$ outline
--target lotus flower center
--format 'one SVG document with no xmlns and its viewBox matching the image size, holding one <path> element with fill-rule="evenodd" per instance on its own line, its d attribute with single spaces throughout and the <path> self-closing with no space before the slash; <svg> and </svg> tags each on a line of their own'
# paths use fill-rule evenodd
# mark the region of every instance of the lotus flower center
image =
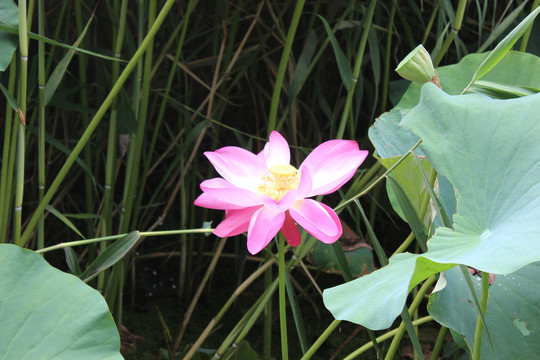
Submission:
<svg viewBox="0 0 540 360">
<path fill-rule="evenodd" d="M 290 190 L 298 188 L 300 181 L 300 172 L 294 167 L 290 165 L 275 165 L 270 168 L 268 173 L 262 177 L 258 187 L 258 194 L 266 195 L 278 201 Z"/>
</svg>

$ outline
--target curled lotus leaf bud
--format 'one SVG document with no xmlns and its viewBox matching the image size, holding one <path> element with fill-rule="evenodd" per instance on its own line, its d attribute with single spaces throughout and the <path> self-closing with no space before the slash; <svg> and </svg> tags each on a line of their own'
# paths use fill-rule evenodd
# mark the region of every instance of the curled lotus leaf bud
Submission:
<svg viewBox="0 0 540 360">
<path fill-rule="evenodd" d="M 424 83 L 432 81 L 436 74 L 430 55 L 422 45 L 419 45 L 412 51 L 401 61 L 395 71 L 402 77 L 413 82 Z"/>
</svg>

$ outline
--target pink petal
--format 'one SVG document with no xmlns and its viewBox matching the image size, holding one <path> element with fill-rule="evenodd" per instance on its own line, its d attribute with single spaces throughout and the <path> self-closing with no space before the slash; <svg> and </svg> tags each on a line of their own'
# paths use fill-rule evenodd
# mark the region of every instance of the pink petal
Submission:
<svg viewBox="0 0 540 360">
<path fill-rule="evenodd" d="M 297 199 L 297 190 L 291 189 L 277 202 L 278 207 L 280 212 L 288 211 Z"/>
<path fill-rule="evenodd" d="M 268 210 L 265 206 L 257 211 L 251 219 L 249 226 L 247 244 L 248 251 L 253 255 L 261 251 L 272 239 L 279 231 L 282 227 L 285 220 L 285 213 L 278 213 Z"/>
<path fill-rule="evenodd" d="M 298 246 L 301 241 L 301 236 L 297 226 L 296 225 L 294 220 L 291 216 L 289 212 L 285 212 L 285 220 L 283 225 L 281 231 L 288 243 L 292 246 Z"/>
<path fill-rule="evenodd" d="M 300 181 L 297 191 L 298 193 L 297 195 L 298 199 L 303 199 L 307 197 L 308 197 L 311 192 L 312 188 L 312 180 L 310 172 L 310 169 L 307 167 L 303 167 L 302 169 Z"/>
<path fill-rule="evenodd" d="M 257 183 L 262 176 L 266 173 L 267 169 L 264 160 L 252 153 L 244 149 L 237 147 L 224 147 L 212 152 L 205 152 L 204 154 L 214 166 L 218 173 L 226 180 L 237 187 L 247 189 L 256 192 L 257 188 Z"/>
<path fill-rule="evenodd" d="M 261 207 L 253 207 L 249 208 L 245 208 L 240 210 L 230 210 L 226 212 L 226 216 L 224 220 L 214 229 L 213 233 L 219 237 L 223 237 L 234 236 L 242 233 L 248 231 L 249 224 L 251 219 L 256 212 Z"/>
<path fill-rule="evenodd" d="M 264 148 L 258 155 L 264 157 L 268 169 L 275 165 L 289 165 L 290 161 L 290 151 L 289 146 L 286 140 L 279 132 L 273 131 L 269 137 L 269 141 Z"/>
<path fill-rule="evenodd" d="M 336 241 L 342 234 L 342 228 L 341 223 L 337 215 L 332 209 L 325 205 L 314 200 L 308 199 L 298 200 L 289 211 L 293 219 L 308 232 L 316 238 L 325 243 L 331 243 Z"/>
<path fill-rule="evenodd" d="M 231 206 L 223 209 L 232 209 L 240 207 L 248 207 L 260 205 L 263 203 L 263 197 L 260 195 L 249 190 L 237 187 L 225 180 L 220 178 L 214 178 L 216 179 L 205 180 L 200 186 L 204 193 L 209 197 L 215 199 L 221 203 L 230 204 Z"/>
<path fill-rule="evenodd" d="M 232 210 L 243 209 L 245 206 L 238 206 L 225 202 L 219 200 L 209 196 L 203 192 L 194 202 L 195 205 L 205 208 L 221 210 Z"/>
<path fill-rule="evenodd" d="M 354 174 L 356 170 L 368 155 L 368 151 L 363 150 L 359 150 L 358 145 L 355 141 L 339 140 L 331 140 L 320 145 L 311 152 L 298 169 L 303 172 L 308 167 L 312 180 L 312 189 L 308 196 L 321 195 L 327 194 L 336 190 L 349 180 Z"/>
</svg>

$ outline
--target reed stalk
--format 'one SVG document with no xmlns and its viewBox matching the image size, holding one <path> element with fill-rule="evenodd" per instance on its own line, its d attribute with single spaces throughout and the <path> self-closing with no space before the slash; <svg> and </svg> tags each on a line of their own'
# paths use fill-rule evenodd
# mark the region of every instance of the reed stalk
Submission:
<svg viewBox="0 0 540 360">
<path fill-rule="evenodd" d="M 154 36 L 161 26 L 175 1 L 173 0 L 167 0 L 164 4 L 152 27 L 139 47 L 113 86 L 108 95 L 99 108 L 77 143 L 61 168 L 30 219 L 21 237 L 20 243 L 24 243 L 29 239 L 37 224 L 39 218 L 67 175 L 67 173 L 79 155 L 114 100 L 136 65 L 146 50 Z"/>
</svg>

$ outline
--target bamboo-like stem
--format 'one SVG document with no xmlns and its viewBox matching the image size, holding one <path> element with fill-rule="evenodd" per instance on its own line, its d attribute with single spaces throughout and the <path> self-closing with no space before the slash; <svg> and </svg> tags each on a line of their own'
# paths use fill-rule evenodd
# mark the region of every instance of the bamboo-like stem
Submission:
<svg viewBox="0 0 540 360">
<path fill-rule="evenodd" d="M 146 50 L 176 0 L 167 0 L 163 6 L 152 27 L 139 47 L 121 74 L 106 98 L 96 113 L 83 134 L 81 136 L 77 144 L 73 149 L 47 191 L 43 199 L 37 207 L 21 237 L 19 244 L 23 244 L 29 239 L 37 224 L 39 218 L 60 186 L 68 172 L 107 111 L 118 93 L 126 81 L 136 65 Z"/>
<path fill-rule="evenodd" d="M 346 124 L 351 115 L 353 99 L 361 68 L 364 52 L 372 22 L 374 12 L 377 1 L 375 0 L 371 0 L 369 7 L 365 16 L 363 33 L 360 42 L 356 57 L 355 64 L 353 70 L 350 87 L 348 91 L 346 100 L 336 137 L 338 139 L 343 138 Z"/>
<path fill-rule="evenodd" d="M 487 308 L 488 297 L 489 293 L 489 273 L 485 272 L 482 272 L 482 290 L 480 304 L 480 308 L 481 314 L 478 314 L 476 325 L 474 341 L 474 347 L 472 359 L 475 360 L 480 360 L 481 358 L 482 341 L 484 326 L 484 321 Z"/>
<path fill-rule="evenodd" d="M 59 39 L 60 35 L 60 31 L 65 30 L 64 20 L 68 5 L 70 5 L 72 1 L 63 1 L 58 16 L 55 16 L 55 22 L 54 20 L 55 29 L 53 34 L 51 38 L 54 39 Z M 55 53 L 57 49 L 57 46 L 51 46 L 48 52 L 46 65 L 45 67 L 46 73 L 50 73 L 50 70 L 53 64 L 53 60 L 55 59 Z"/>
<path fill-rule="evenodd" d="M 85 108 L 88 107 L 87 76 L 86 69 L 88 62 L 88 58 L 86 54 L 80 53 L 78 55 L 78 77 L 81 84 L 80 97 L 81 106 Z M 85 192 L 85 200 L 86 212 L 90 213 L 94 212 L 93 205 L 94 201 L 93 190 L 93 181 L 91 175 L 86 173 L 84 186 Z M 83 31 L 82 11 L 81 6 L 81 0 L 77 0 L 75 3 L 75 17 L 77 30 L 79 34 Z M 83 156 L 84 162 L 88 168 L 92 168 L 92 153 L 90 147 L 85 147 L 83 151 Z M 91 218 L 86 221 L 86 235 L 93 238 L 94 234 L 93 222 Z M 82 111 L 82 123 L 85 128 L 88 126 L 89 120 L 88 113 Z M 81 46 L 84 44 L 86 37 L 81 41 Z"/>
<path fill-rule="evenodd" d="M 389 75 L 390 70 L 391 48 L 393 31 L 395 14 L 398 0 L 394 0 L 391 5 L 390 12 L 388 20 L 386 44 L 385 53 L 385 64 L 383 76 L 381 100 L 381 107 L 380 109 L 381 113 L 386 112 L 386 104 L 388 95 Z"/>
<path fill-rule="evenodd" d="M 103 222 L 101 228 L 101 233 L 105 235 L 110 235 L 112 231 L 113 198 L 115 182 L 115 168 L 117 153 L 117 126 L 117 116 L 116 101 L 113 100 L 110 105 L 111 109 L 109 121 L 109 127 L 107 145 L 107 149 L 105 165 L 105 180 L 104 189 L 103 212 Z M 116 58 L 120 59 L 125 31 L 128 0 L 122 0 L 120 10 L 119 19 L 113 46 L 113 53 Z M 120 70 L 120 62 L 113 62 L 112 66 L 111 75 L 112 81 L 118 81 Z M 100 277 L 100 284 L 103 280 L 103 277 Z M 103 252 L 104 247 L 100 248 Z"/>
<path fill-rule="evenodd" d="M 194 296 L 193 297 L 189 307 L 184 315 L 184 317 L 178 334 L 172 348 L 174 354 L 175 354 L 179 346 L 182 339 L 188 323 L 200 297 L 206 285 L 206 284 L 214 270 L 218 260 L 228 238 L 221 238 L 218 244 L 213 258 Z"/>
<path fill-rule="evenodd" d="M 409 308 L 409 315 L 412 315 L 416 310 L 420 304 L 423 299 L 425 294 L 431 285 L 436 281 L 436 277 L 433 275 L 427 279 L 419 290 L 416 296 L 411 304 Z M 393 359 L 396 352 L 403 336 L 406 330 L 404 321 L 402 321 L 398 328 L 393 340 L 386 354 L 385 359 Z M 413 323 L 414 326 L 414 320 Z"/>
<path fill-rule="evenodd" d="M 68 247 L 72 247 L 85 245 L 102 242 L 106 241 L 119 239 L 128 235 L 128 233 L 122 234 L 107 236 L 91 239 L 60 243 L 46 248 L 41 249 L 36 251 L 38 253 L 43 253 Z M 164 231 L 138 232 L 140 237 L 148 237 L 167 236 L 183 234 L 211 233 L 213 229 L 202 228 L 200 229 L 168 230 Z"/>
<path fill-rule="evenodd" d="M 274 293 L 278 286 L 278 279 L 276 279 L 269 288 L 267 288 L 261 297 L 254 305 L 250 310 L 251 314 L 249 318 L 241 330 L 239 329 L 239 333 L 234 339 L 234 344 L 236 345 L 240 343 L 247 335 L 264 309 L 265 305 L 269 299 Z M 228 336 L 227 338 L 218 349 L 211 360 L 218 360 L 222 358 L 224 353 L 227 349 L 233 342 L 232 338 L 237 334 L 232 335 L 234 336 Z M 183 359 L 187 360 L 187 356 Z"/>
<path fill-rule="evenodd" d="M 272 339 L 272 299 L 271 297 L 266 305 L 265 311 L 263 337 L 263 355 L 266 359 L 271 357 Z M 273 275 L 272 268 L 268 267 L 264 274 L 264 285 L 265 289 L 268 289 L 272 283 Z M 273 258 L 271 252 L 265 252 L 265 260 L 268 261 Z"/>
<path fill-rule="evenodd" d="M 301 360 L 305 360 L 310 359 L 324 342 L 331 334 L 337 327 L 341 322 L 341 320 L 336 320 L 335 318 L 332 322 L 319 337 L 308 350 L 301 359 Z"/>
<path fill-rule="evenodd" d="M 288 31 L 280 62 L 276 76 L 272 97 L 268 121 L 267 137 L 271 132 L 275 130 L 277 114 L 282 86 L 293 42 L 302 11 L 305 1 L 306 0 L 297 0 L 294 11 Z"/>
<path fill-rule="evenodd" d="M 199 0 L 190 0 L 187 6 L 186 13 L 181 22 L 182 27 L 174 59 L 169 74 L 160 106 L 154 125 L 154 130 L 148 148 L 142 173 L 145 175 L 141 180 L 140 188 L 144 189 L 146 185 L 146 180 L 150 167 L 154 162 L 153 153 L 156 145 L 159 132 L 164 116 L 169 96 L 176 73 L 177 68 L 176 64 L 181 56 L 185 38 L 188 27 L 190 17 L 192 12 Z M 142 202 L 143 191 L 140 191 L 137 198 L 136 208 L 139 208 Z"/>
<path fill-rule="evenodd" d="M 16 115 L 14 115 L 13 110 L 10 106 L 6 106 L 5 116 L 4 139 L 2 158 L 2 165 L 0 179 L 0 243 L 6 243 L 9 234 L 8 225 L 10 217 L 10 210 L 13 197 L 12 187 L 13 177 L 8 175 L 14 172 L 15 153 L 17 126 L 18 120 L 15 120 Z M 9 68 L 9 74 L 8 92 L 13 95 L 17 76 L 17 61 L 15 56 L 13 56 Z"/>
<path fill-rule="evenodd" d="M 13 234 L 14 243 L 20 245 L 21 243 L 22 207 L 24 188 L 25 151 L 25 124 L 27 97 L 28 55 L 27 16 L 26 0 L 19 2 L 18 7 L 19 31 L 20 72 L 19 81 L 19 97 L 18 102 L 20 107 L 19 112 L 20 121 L 17 121 L 17 151 L 15 170 L 15 194 L 14 211 Z"/>
<path fill-rule="evenodd" d="M 38 198 L 40 202 L 42 200 L 45 192 L 45 107 L 44 93 L 45 87 L 45 45 L 43 41 L 39 39 L 38 44 L 38 100 L 39 104 L 38 117 Z M 41 36 L 45 36 L 44 31 L 45 15 L 44 4 L 44 0 L 38 0 L 38 32 Z M 37 248 L 41 250 L 44 246 L 44 233 L 45 229 L 44 224 L 44 216 L 41 216 L 38 226 L 37 233 Z"/>
<path fill-rule="evenodd" d="M 446 38 L 441 47 L 439 51 L 433 60 L 433 64 L 435 67 L 439 65 L 440 62 L 446 53 L 450 45 L 458 33 L 460 31 L 467 3 L 467 0 L 460 0 L 457 8 L 456 13 L 451 31 Z"/>
<path fill-rule="evenodd" d="M 130 221 L 132 212 L 137 216 L 137 211 L 133 209 L 134 202 L 136 195 L 137 181 L 139 178 L 139 167 L 142 150 L 148 110 L 148 105 L 150 93 L 150 86 L 153 50 L 153 41 L 151 41 L 145 54 L 143 76 L 142 92 L 139 100 L 140 104 L 137 119 L 137 132 L 131 135 L 128 159 L 126 170 L 127 175 L 125 179 L 124 190 L 124 194 L 122 202 L 122 210 L 120 221 L 119 232 L 127 232 L 133 227 L 134 221 Z M 155 19 L 157 3 L 156 0 L 149 1 L 148 18 L 148 30 L 151 28 Z"/>
<path fill-rule="evenodd" d="M 224 315 L 234 303 L 239 295 L 257 279 L 271 266 L 276 263 L 276 259 L 272 258 L 260 267 L 247 278 L 233 293 L 218 313 L 210 322 L 205 329 L 201 334 L 192 347 L 188 353 L 189 354 L 193 355 L 203 343 L 211 332 L 219 322 Z M 184 359 L 188 359 L 190 358 L 187 354 Z M 268 289 L 272 286 L 270 286 L 266 289 Z"/>
<path fill-rule="evenodd" d="M 374 346 L 374 342 L 368 342 L 343 359 L 344 360 L 351 360 L 368 350 Z M 389 339 L 395 336 L 399 329 L 396 328 L 376 338 L 376 342 L 379 343 Z M 426 316 L 412 322 L 413 326 L 419 326 L 434 320 L 432 316 Z"/>
<path fill-rule="evenodd" d="M 285 245 L 285 240 L 284 236 L 280 233 L 278 237 L 278 258 L 279 280 L 279 304 L 280 326 L 281 343 L 282 357 L 283 360 L 288 360 L 288 344 L 287 331 L 286 310 L 287 312 L 286 304 L 286 300 L 285 277 L 288 276 L 287 270 L 285 266 L 285 251 L 284 253 Z"/>
</svg>

